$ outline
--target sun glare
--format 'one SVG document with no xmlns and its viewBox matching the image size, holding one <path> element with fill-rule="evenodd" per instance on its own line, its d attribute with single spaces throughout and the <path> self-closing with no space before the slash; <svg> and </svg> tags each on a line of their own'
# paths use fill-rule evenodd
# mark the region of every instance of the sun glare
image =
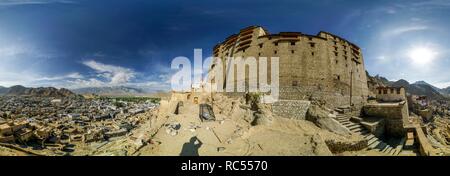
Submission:
<svg viewBox="0 0 450 176">
<path fill-rule="evenodd" d="M 416 48 L 412 49 L 409 53 L 409 56 L 414 63 L 419 64 L 425 64 L 429 63 L 434 59 L 435 53 L 434 51 L 428 48 L 424 48 L 425 47 L 421 48 Z"/>
</svg>

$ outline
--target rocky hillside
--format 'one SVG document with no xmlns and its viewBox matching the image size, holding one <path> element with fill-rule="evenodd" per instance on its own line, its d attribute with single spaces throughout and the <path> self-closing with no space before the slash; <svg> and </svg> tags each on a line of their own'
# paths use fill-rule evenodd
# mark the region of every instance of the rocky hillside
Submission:
<svg viewBox="0 0 450 176">
<path fill-rule="evenodd" d="M 69 90 L 63 88 L 59 89 L 52 87 L 50 87 L 28 88 L 23 86 L 17 85 L 18 86 L 13 86 L 9 88 L 5 88 L 4 91 L 5 91 L 4 95 L 9 96 L 28 96 L 47 97 L 63 97 L 76 96 L 76 94 L 75 94 Z"/>
<path fill-rule="evenodd" d="M 5 87 L 0 86 L 0 95 L 6 94 L 7 93 L 9 89 Z"/>
<path fill-rule="evenodd" d="M 75 89 L 71 90 L 79 94 L 89 94 L 108 95 L 121 95 L 138 94 L 147 93 L 143 90 L 138 88 L 127 87 L 123 86 L 118 86 L 114 87 L 91 87 Z"/>
<path fill-rule="evenodd" d="M 373 97 L 377 87 L 379 87 L 388 86 L 390 83 L 387 79 L 378 75 L 374 76 L 375 77 L 370 76 L 368 72 L 366 71 L 368 85 L 369 91 L 373 93 L 371 96 Z"/>
<path fill-rule="evenodd" d="M 424 81 L 419 81 L 412 84 L 405 80 L 401 79 L 397 81 L 390 81 L 385 78 L 378 75 L 377 75 L 373 77 L 368 74 L 368 86 L 370 91 L 375 92 L 376 87 L 383 86 L 404 87 L 405 87 L 407 93 L 417 95 L 424 95 L 433 99 L 441 99 L 445 98 L 444 93 L 446 89 L 440 89 Z M 446 90 L 450 90 L 450 88 L 449 88 Z"/>
<path fill-rule="evenodd" d="M 441 88 L 441 93 L 448 97 L 450 97 L 450 85 L 449 87 L 442 89 Z"/>
<path fill-rule="evenodd" d="M 423 84 L 410 84 L 405 80 L 402 79 L 398 81 L 392 83 L 391 86 L 397 87 L 401 86 L 405 87 L 406 91 L 411 94 L 416 95 L 424 95 L 433 99 L 443 99 L 444 97 L 440 92 L 428 84 L 429 83 Z"/>
</svg>

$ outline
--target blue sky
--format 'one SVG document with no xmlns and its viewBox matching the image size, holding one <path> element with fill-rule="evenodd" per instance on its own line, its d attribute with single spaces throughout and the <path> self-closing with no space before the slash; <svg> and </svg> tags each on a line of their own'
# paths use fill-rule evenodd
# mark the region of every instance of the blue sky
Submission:
<svg viewBox="0 0 450 176">
<path fill-rule="evenodd" d="M 343 0 L 265 1 L 267 0 L 249 1 L 234 0 L 213 2 L 209 0 L 188 1 L 184 0 L 161 1 L 137 0 L 0 0 L 0 85 L 7 86 L 20 84 L 27 86 L 49 86 L 75 88 L 81 87 L 122 85 L 148 88 L 154 90 L 169 89 L 168 79 L 174 71 L 169 69 L 171 60 L 179 55 L 193 58 L 193 48 L 202 48 L 204 57 L 210 55 L 213 46 L 240 29 L 252 25 L 259 25 L 274 33 L 285 31 L 297 31 L 310 34 L 315 34 L 322 30 L 327 31 L 348 39 L 362 48 L 367 71 L 373 75 L 379 74 L 391 80 L 405 79 L 411 82 L 424 80 L 439 87 L 450 87 L 450 34 L 448 30 L 450 26 L 450 1 L 444 0 L 384 0 L 377 1 Z"/>
</svg>

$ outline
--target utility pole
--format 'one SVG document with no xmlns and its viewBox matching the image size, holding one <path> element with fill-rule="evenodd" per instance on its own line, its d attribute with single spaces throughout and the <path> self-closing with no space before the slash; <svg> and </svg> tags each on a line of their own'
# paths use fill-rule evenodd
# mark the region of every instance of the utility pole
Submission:
<svg viewBox="0 0 450 176">
<path fill-rule="evenodd" d="M 351 67 L 350 76 L 350 99 L 349 103 L 350 101 L 350 106 L 352 106 L 352 95 L 353 81 L 353 70 Z"/>
</svg>

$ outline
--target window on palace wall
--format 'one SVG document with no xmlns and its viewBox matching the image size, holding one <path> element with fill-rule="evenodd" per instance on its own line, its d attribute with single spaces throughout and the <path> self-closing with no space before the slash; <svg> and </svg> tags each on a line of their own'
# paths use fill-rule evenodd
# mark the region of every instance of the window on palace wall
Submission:
<svg viewBox="0 0 450 176">
<path fill-rule="evenodd" d="M 295 51 L 293 50 L 291 50 L 291 52 L 293 55 Z"/>
<path fill-rule="evenodd" d="M 277 46 L 278 46 L 278 42 L 275 42 L 274 45 Z"/>
<path fill-rule="evenodd" d="M 387 94 L 388 93 L 387 89 L 384 89 L 383 92 L 383 94 Z"/>
<path fill-rule="evenodd" d="M 311 52 L 311 54 L 313 57 L 315 53 L 313 52 Z"/>
<path fill-rule="evenodd" d="M 400 94 L 401 90 L 400 92 L 400 89 L 397 89 L 397 94 Z"/>
<path fill-rule="evenodd" d="M 315 43 L 310 43 L 310 45 L 313 49 L 315 47 Z"/>
<path fill-rule="evenodd" d="M 277 51 L 275 49 L 274 54 L 277 54 Z"/>
<path fill-rule="evenodd" d="M 296 43 L 295 42 L 291 42 L 291 45 L 295 45 Z"/>
<path fill-rule="evenodd" d="M 382 93 L 380 89 L 378 90 L 378 94 L 381 94 Z"/>
<path fill-rule="evenodd" d="M 262 48 L 263 46 L 263 44 L 259 44 L 259 47 Z"/>
<path fill-rule="evenodd" d="M 292 84 L 292 86 L 298 86 L 298 81 L 293 81 Z"/>
</svg>

